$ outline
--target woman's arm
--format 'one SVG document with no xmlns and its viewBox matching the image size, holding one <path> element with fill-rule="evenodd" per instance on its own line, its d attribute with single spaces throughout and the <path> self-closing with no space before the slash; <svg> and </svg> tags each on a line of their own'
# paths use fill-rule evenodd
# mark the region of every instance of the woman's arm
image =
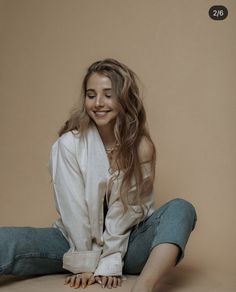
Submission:
<svg viewBox="0 0 236 292">
<path fill-rule="evenodd" d="M 127 250 L 130 232 L 133 226 L 138 223 L 142 214 L 139 205 L 135 205 L 129 206 L 128 210 L 124 215 L 123 210 L 124 210 L 123 205 L 119 197 L 119 188 L 121 181 L 115 186 L 114 184 L 112 187 L 110 201 L 114 201 L 110 205 L 106 216 L 105 223 L 106 228 L 104 234 L 104 245 L 102 254 L 97 268 L 94 275 L 104 275 L 108 276 L 117 275 L 122 275 L 123 258 Z M 142 164 L 143 182 L 149 178 L 151 174 L 150 161 L 152 157 L 152 148 L 145 136 L 141 141 L 138 150 L 140 161 Z M 147 215 L 150 209 L 154 208 L 154 195 L 152 191 L 147 197 L 144 205 L 145 209 L 145 215 Z M 128 195 L 129 199 L 135 198 L 136 192 L 136 185 L 133 185 L 130 189 Z M 111 198 L 117 198 L 114 200 Z"/>
<path fill-rule="evenodd" d="M 61 217 L 69 239 L 70 248 L 68 252 L 64 254 L 63 261 L 63 267 L 75 273 L 86 272 L 94 272 L 98 262 L 100 254 L 100 250 L 92 251 L 92 246 L 90 225 L 88 215 L 87 207 L 84 195 L 84 183 L 78 162 L 75 155 L 75 148 L 73 134 L 71 133 L 67 133 L 57 140 L 57 142 L 53 145 L 50 158 L 50 167 L 53 184 L 57 210 Z"/>
<path fill-rule="evenodd" d="M 120 199 L 117 199 L 110 205 L 107 214 L 105 221 L 106 228 L 103 235 L 104 241 L 103 251 L 100 259 L 99 264 L 95 272 L 95 276 L 98 275 L 109 276 L 122 275 L 123 262 L 123 258 L 127 250 L 130 232 L 132 227 L 137 224 L 142 214 L 140 211 L 140 206 L 136 205 L 129 206 L 127 213 L 123 213 L 124 208 L 122 203 Z M 147 215 L 148 211 L 154 207 L 153 192 L 147 198 L 145 204 L 145 215 Z M 134 196 L 136 191 L 136 186 L 133 186 L 128 193 L 130 197 Z"/>
</svg>

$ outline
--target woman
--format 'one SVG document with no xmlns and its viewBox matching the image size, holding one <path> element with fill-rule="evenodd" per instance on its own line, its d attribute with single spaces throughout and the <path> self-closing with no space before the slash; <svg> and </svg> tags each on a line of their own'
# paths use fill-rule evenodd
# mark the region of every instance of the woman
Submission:
<svg viewBox="0 0 236 292">
<path fill-rule="evenodd" d="M 14 227 L 0 227 L 0 274 L 28 275 L 73 272 L 65 278 L 65 283 L 74 288 L 85 287 L 97 282 L 103 287 L 114 288 L 121 285 L 121 274 L 140 274 L 131 292 L 150 292 L 162 277 L 183 258 L 185 246 L 196 221 L 196 213 L 194 207 L 187 201 L 180 199 L 171 200 L 156 211 L 154 207 L 153 183 L 155 174 L 156 150 L 146 127 L 146 114 L 139 93 L 136 75 L 125 65 L 113 59 L 106 59 L 94 63 L 88 69 L 83 81 L 81 105 L 73 111 L 69 119 L 59 132 L 59 137 L 52 147 L 49 165 L 53 184 L 57 211 L 61 217 L 50 228 Z"/>
</svg>

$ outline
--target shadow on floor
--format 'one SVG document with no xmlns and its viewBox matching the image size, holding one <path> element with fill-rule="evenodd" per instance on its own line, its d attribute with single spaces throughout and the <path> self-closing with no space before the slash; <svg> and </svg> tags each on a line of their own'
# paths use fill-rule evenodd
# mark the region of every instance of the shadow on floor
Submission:
<svg viewBox="0 0 236 292">
<path fill-rule="evenodd" d="M 30 279 L 35 278 L 40 276 L 21 276 L 5 275 L 0 275 L 0 287 L 3 286 L 22 281 L 26 279 Z"/>
<path fill-rule="evenodd" d="M 161 283 L 156 287 L 154 291 L 157 292 L 170 292 L 175 291 L 180 289 L 184 289 L 184 290 L 193 286 L 198 282 L 198 280 L 202 278 L 201 271 L 201 270 L 196 267 L 192 267 L 183 265 L 176 267 L 169 275 L 164 278 L 163 279 Z M 13 285 L 14 284 L 30 279 L 43 277 L 42 275 L 40 276 L 12 276 L 8 275 L 10 276 L 0 276 L 0 287 Z M 129 276 L 128 274 L 127 278 L 129 285 L 134 281 L 136 277 L 134 276 Z"/>
<path fill-rule="evenodd" d="M 163 279 L 159 285 L 155 287 L 154 291 L 157 292 L 170 292 L 174 291 L 179 290 L 182 288 L 185 290 L 188 287 L 192 287 L 198 280 L 202 278 L 202 270 L 196 267 L 194 267 L 182 265 L 182 266 L 177 267 L 169 274 L 165 277 Z"/>
</svg>

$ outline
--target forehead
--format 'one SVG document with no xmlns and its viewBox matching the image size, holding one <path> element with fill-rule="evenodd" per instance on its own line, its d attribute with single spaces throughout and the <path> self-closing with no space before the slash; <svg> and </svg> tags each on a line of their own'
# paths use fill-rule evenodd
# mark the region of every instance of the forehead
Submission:
<svg viewBox="0 0 236 292">
<path fill-rule="evenodd" d="M 87 90 L 91 89 L 96 90 L 107 88 L 106 89 L 110 88 L 111 90 L 112 86 L 112 83 L 110 79 L 106 76 L 102 74 L 94 73 L 89 77 L 86 88 Z"/>
</svg>

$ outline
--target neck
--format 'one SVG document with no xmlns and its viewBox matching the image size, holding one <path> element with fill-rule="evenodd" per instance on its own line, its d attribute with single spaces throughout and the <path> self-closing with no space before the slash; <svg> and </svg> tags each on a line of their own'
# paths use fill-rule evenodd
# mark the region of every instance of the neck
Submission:
<svg viewBox="0 0 236 292">
<path fill-rule="evenodd" d="M 114 146 L 116 141 L 113 129 L 109 128 L 104 128 L 106 127 L 102 128 L 100 128 L 102 127 L 98 128 L 98 131 L 100 135 L 104 145 L 108 147 L 110 147 Z"/>
</svg>

